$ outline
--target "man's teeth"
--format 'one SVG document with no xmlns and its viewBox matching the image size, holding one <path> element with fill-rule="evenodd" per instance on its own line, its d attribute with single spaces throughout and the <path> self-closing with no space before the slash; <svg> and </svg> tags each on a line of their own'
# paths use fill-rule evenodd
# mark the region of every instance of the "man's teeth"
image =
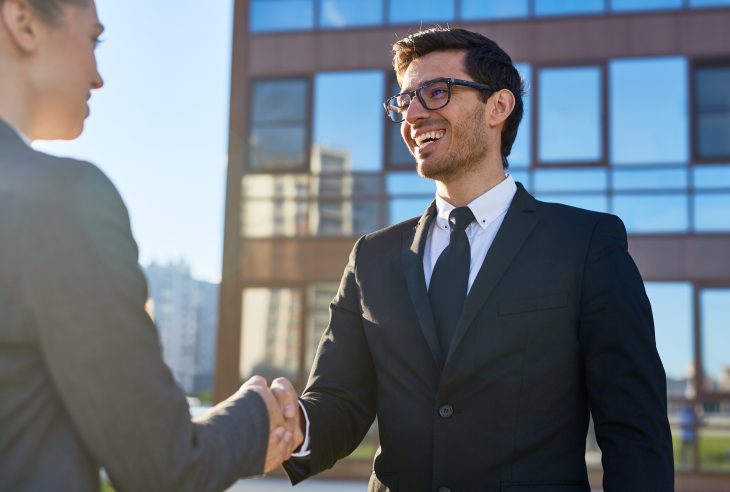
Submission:
<svg viewBox="0 0 730 492">
<path fill-rule="evenodd" d="M 421 146 L 424 143 L 428 141 L 434 141 L 439 139 L 443 137 L 445 133 L 444 129 L 437 131 L 433 131 L 421 134 L 415 138 L 415 142 L 417 146 Z"/>
</svg>

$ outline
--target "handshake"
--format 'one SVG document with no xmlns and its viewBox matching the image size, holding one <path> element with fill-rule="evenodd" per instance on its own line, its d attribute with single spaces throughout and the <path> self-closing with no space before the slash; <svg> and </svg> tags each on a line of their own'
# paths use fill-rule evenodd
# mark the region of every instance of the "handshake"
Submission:
<svg viewBox="0 0 730 492">
<path fill-rule="evenodd" d="M 304 440 L 305 424 L 303 415 L 299 406 L 297 393 L 290 381 L 282 377 L 276 378 L 269 387 L 266 379 L 261 376 L 253 376 L 242 385 L 239 391 L 254 391 L 260 395 L 266 405 L 269 418 L 269 438 L 265 463 L 265 474 L 276 468 L 289 459 L 292 453 L 300 447 Z"/>
</svg>

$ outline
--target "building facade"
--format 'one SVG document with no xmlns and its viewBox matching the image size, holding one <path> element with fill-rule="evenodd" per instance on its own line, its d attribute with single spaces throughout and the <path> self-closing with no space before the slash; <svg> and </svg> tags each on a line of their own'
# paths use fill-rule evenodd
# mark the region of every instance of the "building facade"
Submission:
<svg viewBox="0 0 730 492">
<path fill-rule="evenodd" d="M 386 119 L 381 102 L 399 91 L 390 63 L 390 47 L 395 40 L 430 24 L 447 24 L 478 31 L 497 41 L 513 58 L 526 83 L 525 115 L 510 159 L 509 172 L 538 198 L 616 214 L 627 224 L 631 252 L 645 280 L 655 317 L 657 346 L 667 373 L 670 420 L 674 431 L 679 490 L 722 490 L 730 487 L 730 0 L 444 0 L 439 2 L 422 0 L 235 0 L 229 160 L 216 393 L 221 399 L 263 362 L 267 371 L 290 375 L 301 390 L 328 316 L 327 309 L 357 236 L 422 213 L 433 197 L 434 185 L 418 177 L 395 124 Z M 587 458 L 592 468 L 600 470 L 600 451 L 589 437 Z M 372 458 L 366 445 L 361 456 Z"/>
</svg>

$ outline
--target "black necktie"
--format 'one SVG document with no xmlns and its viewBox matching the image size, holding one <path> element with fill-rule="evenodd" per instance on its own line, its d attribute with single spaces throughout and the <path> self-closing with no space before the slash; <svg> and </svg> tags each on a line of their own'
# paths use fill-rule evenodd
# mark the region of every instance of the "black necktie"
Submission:
<svg viewBox="0 0 730 492">
<path fill-rule="evenodd" d="M 460 317 L 467 292 L 470 266 L 470 244 L 465 231 L 467 227 L 474 219 L 474 215 L 468 207 L 460 207 L 450 211 L 449 222 L 451 231 L 449 244 L 440 255 L 435 265 L 432 275 L 429 288 L 429 297 L 443 355 L 448 355 L 449 348 Z"/>
</svg>

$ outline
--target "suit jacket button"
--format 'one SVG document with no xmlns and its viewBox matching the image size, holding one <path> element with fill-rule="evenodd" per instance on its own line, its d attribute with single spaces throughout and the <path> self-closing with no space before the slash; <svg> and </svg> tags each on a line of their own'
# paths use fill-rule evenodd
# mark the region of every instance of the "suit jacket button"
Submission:
<svg viewBox="0 0 730 492">
<path fill-rule="evenodd" d="M 443 404 L 439 409 L 439 413 L 440 417 L 446 419 L 450 418 L 453 414 L 454 410 L 452 405 L 447 404 Z M 439 491 L 441 490 L 440 488 Z"/>
<path fill-rule="evenodd" d="M 438 486 L 437 492 L 451 492 L 450 488 L 449 488 L 445 486 L 440 486 L 439 488 Z"/>
</svg>

